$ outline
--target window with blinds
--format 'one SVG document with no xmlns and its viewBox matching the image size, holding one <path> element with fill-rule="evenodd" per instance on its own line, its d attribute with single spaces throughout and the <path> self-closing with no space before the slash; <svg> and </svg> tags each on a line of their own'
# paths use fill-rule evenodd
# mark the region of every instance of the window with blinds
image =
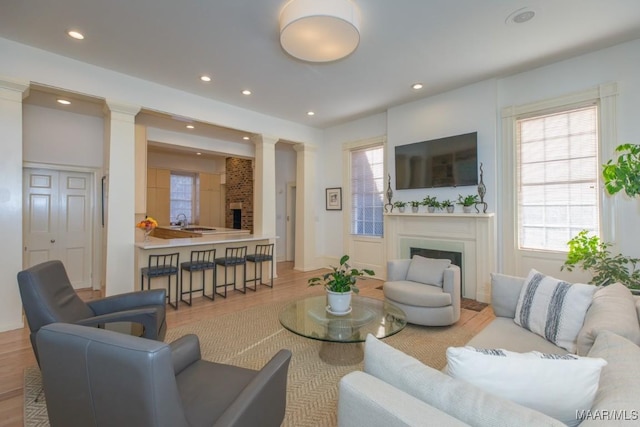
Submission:
<svg viewBox="0 0 640 427">
<path fill-rule="evenodd" d="M 568 251 L 567 242 L 584 228 L 599 236 L 598 163 L 598 110 L 596 104 L 555 113 L 524 118 L 516 120 L 518 163 L 517 167 L 518 189 L 518 216 L 519 248 L 526 249 Z"/>
<path fill-rule="evenodd" d="M 194 208 L 195 202 L 195 190 L 196 182 L 194 174 L 176 173 L 172 171 L 170 183 L 170 221 L 174 223 L 183 219 L 181 213 L 185 215 L 188 222 L 193 224 L 195 216 L 195 212 Z"/>
<path fill-rule="evenodd" d="M 384 152 L 383 145 L 351 151 L 351 210 L 351 233 L 355 235 L 376 236 L 383 236 L 384 178 Z"/>
</svg>

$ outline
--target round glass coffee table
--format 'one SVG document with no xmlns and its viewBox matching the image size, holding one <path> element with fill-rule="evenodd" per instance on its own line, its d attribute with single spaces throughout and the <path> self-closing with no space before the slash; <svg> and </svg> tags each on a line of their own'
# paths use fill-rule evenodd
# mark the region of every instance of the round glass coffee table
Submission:
<svg viewBox="0 0 640 427">
<path fill-rule="evenodd" d="M 323 341 L 320 351 L 320 356 L 322 360 L 328 363 L 340 365 L 348 365 L 357 363 L 363 359 L 363 352 L 361 343 L 365 341 L 367 334 L 371 334 L 378 338 L 385 338 L 401 331 L 406 325 L 406 315 L 401 309 L 387 302 L 372 298 L 362 297 L 354 295 L 351 303 L 352 311 L 345 315 L 332 315 L 327 310 L 327 301 L 326 296 L 317 296 L 295 301 L 286 306 L 279 316 L 280 322 L 284 328 L 298 335 L 308 338 Z"/>
</svg>

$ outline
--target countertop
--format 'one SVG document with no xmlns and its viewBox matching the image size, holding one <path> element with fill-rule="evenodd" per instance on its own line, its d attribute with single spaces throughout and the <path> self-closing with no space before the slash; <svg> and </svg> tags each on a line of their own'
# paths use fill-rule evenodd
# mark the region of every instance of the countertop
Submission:
<svg viewBox="0 0 640 427">
<path fill-rule="evenodd" d="M 241 232 L 235 229 L 235 232 L 224 232 L 212 234 L 203 234 L 202 237 L 168 239 L 164 239 L 153 237 L 149 237 L 147 242 L 141 239 L 135 242 L 135 247 L 145 250 L 154 249 L 178 247 L 193 246 L 211 244 L 221 244 L 241 242 L 249 242 L 253 241 L 274 239 L 278 236 L 268 235 L 260 235 L 248 234 L 247 231 Z"/>
</svg>

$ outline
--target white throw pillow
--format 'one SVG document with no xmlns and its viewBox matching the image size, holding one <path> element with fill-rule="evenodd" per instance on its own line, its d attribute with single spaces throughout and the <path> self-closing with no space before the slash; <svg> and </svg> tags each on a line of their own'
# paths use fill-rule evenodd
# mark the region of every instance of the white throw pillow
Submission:
<svg viewBox="0 0 640 427">
<path fill-rule="evenodd" d="M 517 305 L 514 320 L 516 324 L 539 335 L 558 346 L 572 353 L 576 353 L 577 345 L 577 337 L 584 322 L 586 312 L 592 301 L 593 295 L 597 288 L 593 285 L 579 284 L 571 284 L 543 274 L 532 269 L 523 285 Z"/>
<path fill-rule="evenodd" d="M 553 355 L 536 352 L 516 353 L 500 349 L 484 350 L 471 347 L 449 347 L 447 351 L 448 372 L 450 376 L 468 382 L 488 392 L 541 412 L 571 426 L 579 425 L 580 420 L 576 419 L 577 411 L 591 409 L 598 387 L 601 369 L 608 363 L 603 359 L 583 357 L 572 355 Z"/>
<path fill-rule="evenodd" d="M 406 280 L 431 285 L 443 286 L 443 280 L 444 270 L 450 266 L 451 261 L 447 259 L 438 259 L 426 258 L 418 255 L 414 255 L 410 262 L 410 265 L 407 274 Z"/>
</svg>

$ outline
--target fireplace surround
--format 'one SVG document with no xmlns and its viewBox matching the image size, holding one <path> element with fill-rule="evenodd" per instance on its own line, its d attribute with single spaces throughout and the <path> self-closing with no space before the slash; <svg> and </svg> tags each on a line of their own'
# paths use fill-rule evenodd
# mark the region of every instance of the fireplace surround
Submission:
<svg viewBox="0 0 640 427">
<path fill-rule="evenodd" d="M 387 213 L 385 217 L 385 233 L 387 259 L 411 258 L 411 248 L 419 248 L 436 251 L 449 252 L 456 252 L 461 254 L 462 290 L 463 296 L 483 302 L 490 302 L 490 274 L 496 271 L 496 251 L 495 214 L 491 213 L 474 214 L 424 213 L 413 214 Z"/>
</svg>

